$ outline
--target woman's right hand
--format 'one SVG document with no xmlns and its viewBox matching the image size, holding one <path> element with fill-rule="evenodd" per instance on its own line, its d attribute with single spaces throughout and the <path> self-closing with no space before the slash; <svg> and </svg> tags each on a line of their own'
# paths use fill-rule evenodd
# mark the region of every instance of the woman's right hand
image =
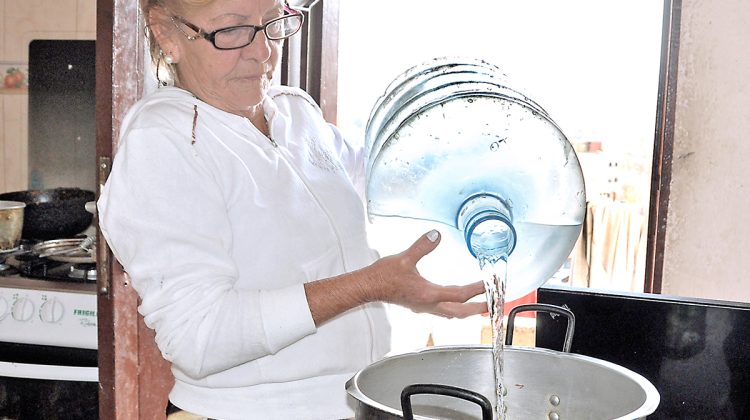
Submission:
<svg viewBox="0 0 750 420">
<path fill-rule="evenodd" d="M 471 298 L 483 293 L 485 289 L 481 281 L 462 286 L 442 286 L 431 282 L 422 277 L 416 266 L 421 259 L 435 249 L 440 241 L 439 231 L 433 230 L 422 236 L 407 249 L 401 253 L 381 258 L 364 270 L 368 271 L 367 300 L 387 302 L 399 305 L 420 313 L 428 313 L 449 318 L 463 318 L 473 315 L 487 312 L 487 302 L 466 302 Z"/>
</svg>

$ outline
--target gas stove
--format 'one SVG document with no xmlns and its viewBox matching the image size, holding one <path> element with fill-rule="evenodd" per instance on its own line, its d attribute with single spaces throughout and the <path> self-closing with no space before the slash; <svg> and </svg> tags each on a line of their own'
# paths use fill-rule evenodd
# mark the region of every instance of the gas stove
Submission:
<svg viewBox="0 0 750 420">
<path fill-rule="evenodd" d="M 46 256 L 39 252 L 39 243 L 25 243 L 18 249 L 0 256 L 0 342 L 92 349 L 97 349 L 97 312 L 96 265 L 93 259 L 73 256 L 66 258 L 59 254 Z"/>
</svg>

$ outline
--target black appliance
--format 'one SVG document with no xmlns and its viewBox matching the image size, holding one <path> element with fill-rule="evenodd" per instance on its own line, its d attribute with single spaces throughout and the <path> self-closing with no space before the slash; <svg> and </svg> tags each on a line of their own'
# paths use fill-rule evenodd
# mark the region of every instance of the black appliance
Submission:
<svg viewBox="0 0 750 420">
<path fill-rule="evenodd" d="M 649 419 L 750 419 L 750 304 L 637 293 L 618 293 L 581 289 L 548 286 L 538 289 L 537 302 L 567 307 L 575 314 L 575 331 L 571 351 L 615 363 L 641 374 L 654 384 L 661 396 L 659 408 Z M 537 346 L 556 349 L 563 343 L 566 320 L 540 313 L 537 317 Z"/>
<path fill-rule="evenodd" d="M 45 189 L 59 187 L 76 187 L 92 191 L 96 191 L 95 106 L 95 40 L 32 40 L 29 45 L 29 101 L 28 106 L 29 164 L 29 189 Z"/>
</svg>

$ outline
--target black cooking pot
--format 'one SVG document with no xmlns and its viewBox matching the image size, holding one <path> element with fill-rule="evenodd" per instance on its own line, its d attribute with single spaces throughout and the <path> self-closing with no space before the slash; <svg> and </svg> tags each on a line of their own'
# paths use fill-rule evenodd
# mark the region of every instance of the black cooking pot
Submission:
<svg viewBox="0 0 750 420">
<path fill-rule="evenodd" d="M 86 211 L 85 204 L 95 199 L 95 192 L 76 188 L 55 188 L 55 189 L 20 191 L 0 194 L 0 200 L 18 201 L 26 204 L 22 234 L 23 239 L 32 239 L 45 240 L 71 237 L 85 230 L 91 223 L 93 219 L 93 214 Z"/>
</svg>

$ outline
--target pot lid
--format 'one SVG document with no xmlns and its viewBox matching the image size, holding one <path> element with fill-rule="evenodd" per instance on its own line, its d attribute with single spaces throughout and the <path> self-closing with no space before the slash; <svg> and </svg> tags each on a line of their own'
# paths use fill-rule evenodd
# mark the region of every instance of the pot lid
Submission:
<svg viewBox="0 0 750 420">
<path fill-rule="evenodd" d="M 44 258 L 49 258 L 49 260 L 72 263 L 91 263 L 95 262 L 95 237 L 90 237 L 50 240 L 38 243 L 32 248 L 32 252 L 38 256 Z"/>
<path fill-rule="evenodd" d="M 26 207 L 26 204 L 22 202 L 16 201 L 14 201 L 0 200 L 0 210 L 24 208 Z"/>
</svg>

